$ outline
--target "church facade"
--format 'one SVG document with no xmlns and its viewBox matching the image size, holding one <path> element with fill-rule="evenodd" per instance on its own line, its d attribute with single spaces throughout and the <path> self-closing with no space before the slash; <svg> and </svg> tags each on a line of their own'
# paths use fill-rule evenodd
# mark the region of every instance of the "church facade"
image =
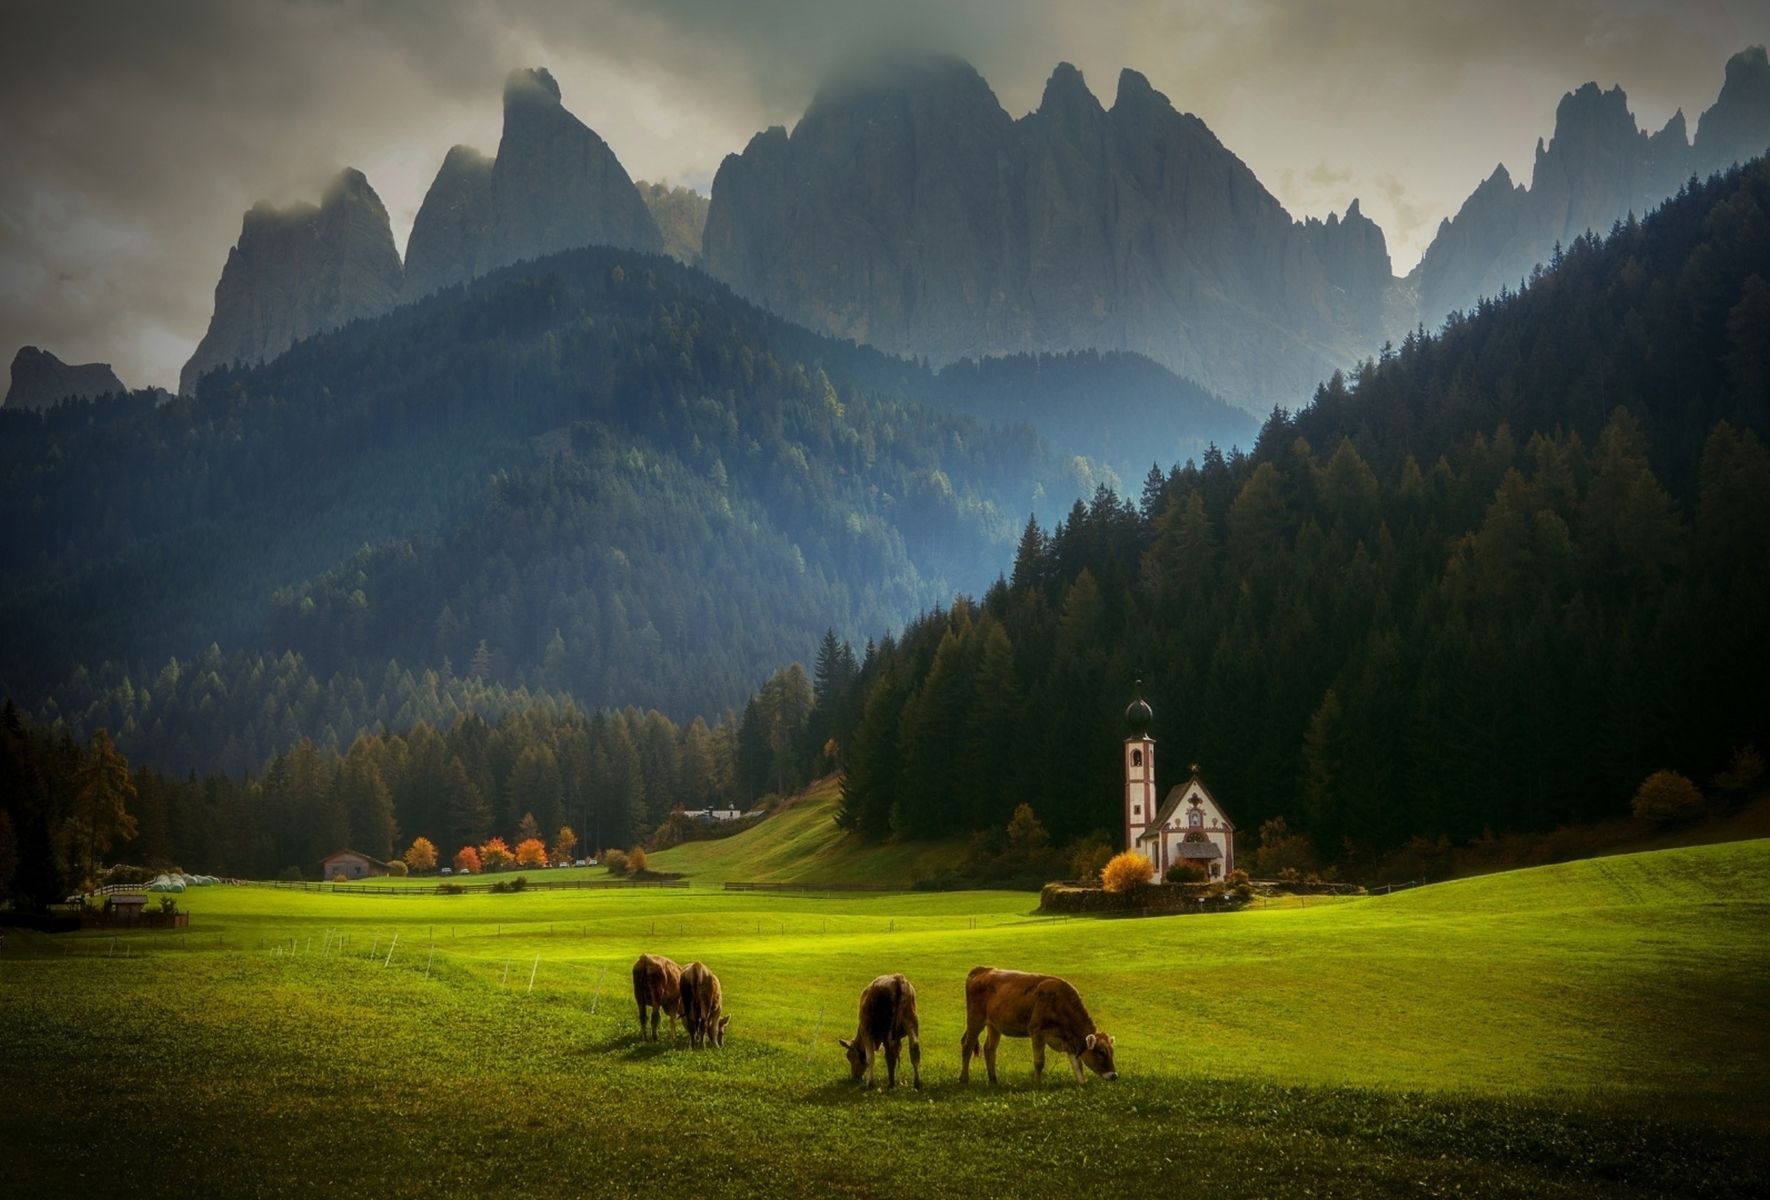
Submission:
<svg viewBox="0 0 1770 1200">
<path fill-rule="evenodd" d="M 1156 744 L 1151 732 L 1154 714 L 1141 695 L 1140 681 L 1137 694 L 1126 711 L 1127 734 L 1123 747 L 1125 799 L 1125 849 L 1140 853 L 1150 860 L 1159 880 L 1176 863 L 1189 862 L 1201 867 L 1207 879 L 1221 880 L 1234 870 L 1234 824 L 1201 780 L 1197 764 L 1192 764 L 1188 781 L 1173 785 L 1163 797 L 1157 788 Z"/>
</svg>

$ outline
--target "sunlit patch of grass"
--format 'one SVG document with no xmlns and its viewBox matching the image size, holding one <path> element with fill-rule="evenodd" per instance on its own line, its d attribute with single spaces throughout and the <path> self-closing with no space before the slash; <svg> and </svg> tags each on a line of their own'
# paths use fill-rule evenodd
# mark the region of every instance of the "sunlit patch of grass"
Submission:
<svg viewBox="0 0 1770 1200">
<path fill-rule="evenodd" d="M 627 1194 L 655 1187 L 717 1195 L 1079 1195 L 1110 1187 L 1257 1195 L 1752 1195 L 1766 1184 L 1765 1152 L 1770 843 L 1756 842 L 1574 864 L 1329 905 L 1132 921 L 1043 919 L 1028 894 L 978 892 L 825 898 L 713 891 L 358 897 L 233 888 L 186 892 L 189 931 L 122 941 L 11 936 L 0 962 L 0 1019 L 11 1088 L 0 1115 L 0 1190 L 17 1195 L 311 1195 L 329 1189 L 422 1196 Z M 982 962 L 1065 973 L 1118 1042 L 1121 1082 L 1075 1088 L 1058 1058 L 1043 1089 L 1033 1085 L 1026 1042 L 1003 1042 L 1001 1088 L 956 1085 L 964 972 Z M 867 1094 L 849 1084 L 835 1036 L 851 1033 L 860 985 L 883 970 L 905 970 L 921 993 L 925 1090 Z M 723 1052 L 639 1041 L 627 970 L 642 948 L 706 961 L 721 975 L 732 1022 Z"/>
</svg>

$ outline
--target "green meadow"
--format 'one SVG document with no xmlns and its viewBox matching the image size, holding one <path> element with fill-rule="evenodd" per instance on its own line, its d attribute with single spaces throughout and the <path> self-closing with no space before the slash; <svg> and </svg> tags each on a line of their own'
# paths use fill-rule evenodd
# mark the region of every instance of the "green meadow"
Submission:
<svg viewBox="0 0 1770 1200">
<path fill-rule="evenodd" d="M 1661 851 L 1495 875 L 1385 896 L 1153 920 L 1046 919 L 1029 893 L 733 894 L 705 884 L 795 829 L 787 822 L 668 853 L 670 869 L 699 868 L 689 889 L 367 897 L 228 886 L 184 893 L 188 930 L 120 937 L 9 934 L 0 961 L 7 1097 L 0 1105 L 0 1191 L 7 1195 L 374 1196 L 796 1195 L 1071 1196 L 1152 1186 L 1176 1195 L 1748 1196 L 1770 1188 L 1770 840 Z M 1059 1058 L 1038 1088 L 1025 1041 L 1003 1041 L 1001 1087 L 956 1084 L 966 970 L 983 963 L 1064 973 L 1117 1042 L 1121 1081 L 1076 1088 Z M 731 1022 L 722 1052 L 639 1042 L 627 971 L 641 950 L 706 961 L 722 978 Z M 836 1037 L 851 1034 L 861 985 L 883 970 L 904 970 L 921 994 L 924 1089 L 864 1092 L 850 1082 Z"/>
</svg>

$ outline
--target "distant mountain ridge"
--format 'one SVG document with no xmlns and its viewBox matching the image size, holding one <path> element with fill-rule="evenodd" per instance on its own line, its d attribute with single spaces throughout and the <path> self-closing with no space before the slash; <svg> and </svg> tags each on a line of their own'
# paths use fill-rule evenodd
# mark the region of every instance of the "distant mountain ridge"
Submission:
<svg viewBox="0 0 1770 1200">
<path fill-rule="evenodd" d="M 294 342 L 524 259 L 592 243 L 674 255 L 796 323 L 941 365 L 968 358 L 1090 350 L 1138 352 L 1252 412 L 1298 405 L 1320 381 L 1413 329 L 1514 285 L 1563 243 L 1659 204 L 1684 182 L 1770 149 L 1770 64 L 1759 46 L 1730 59 L 1723 87 L 1689 139 L 1681 112 L 1654 134 L 1638 129 L 1621 88 L 1585 84 L 1562 98 L 1552 138 L 1539 143 L 1529 187 L 1499 167 L 1464 201 L 1405 280 L 1394 278 L 1382 231 L 1353 200 L 1344 213 L 1297 221 L 1200 119 L 1180 112 L 1137 71 L 1122 71 L 1112 107 L 1104 108 L 1072 65 L 1058 64 L 1035 111 L 1012 119 L 974 68 L 952 57 L 887 58 L 826 84 L 793 130 L 771 127 L 721 164 L 710 201 L 684 189 L 635 185 L 606 143 L 562 106 L 558 85 L 546 70 L 516 70 L 504 88 L 504 131 L 495 159 L 458 145 L 445 158 L 416 218 L 402 265 L 381 202 L 358 171 L 342 172 L 318 207 L 253 208 L 220 280 L 210 330 L 180 377 L 183 392 L 217 365 L 266 361 Z"/>
<path fill-rule="evenodd" d="M 1655 134 L 1638 128 L 1621 86 L 1604 90 L 1590 82 L 1564 95 L 1557 109 L 1554 134 L 1548 142 L 1538 141 L 1530 186 L 1515 183 L 1502 164 L 1472 193 L 1455 216 L 1442 222 L 1435 238 L 1408 279 L 1419 321 L 1434 328 L 1448 312 L 1470 307 L 1478 298 L 1516 287 L 1538 263 L 1547 263 L 1556 244 L 1565 245 L 1588 230 L 1603 233 L 1631 213 L 1640 218 L 1674 193 L 1689 177 L 1704 177 L 1770 150 L 1770 64 L 1761 45 L 1735 54 L 1726 65 L 1725 81 L 1715 103 L 1701 115 L 1694 141 L 1688 139 L 1682 110 Z"/>
<path fill-rule="evenodd" d="M 1770 69 L 1759 46 L 1730 59 L 1723 88 L 1689 141 L 1681 113 L 1652 136 L 1636 128 L 1622 89 L 1586 84 L 1563 98 L 1552 140 L 1539 146 L 1531 187 L 1515 186 L 1503 165 L 1471 195 L 1406 279 L 1393 278 L 1382 232 L 1353 202 L 1342 216 L 1294 221 L 1247 167 L 1194 116 L 1180 113 L 1136 71 L 1124 71 L 1111 109 L 1103 108 L 1072 65 L 1058 64 L 1035 111 L 1013 120 L 970 65 L 947 58 L 888 60 L 825 85 L 794 129 L 770 128 L 722 164 L 714 185 L 702 255 L 709 272 L 796 322 L 940 363 L 968 357 L 1087 348 L 1137 350 L 1253 411 L 1296 405 L 1336 368 L 1348 367 L 1420 323 L 1436 328 L 1447 313 L 1515 285 L 1560 244 L 1656 206 L 1693 175 L 1706 175 L 1770 149 Z"/>
<path fill-rule="evenodd" d="M 1381 231 L 1354 208 L 1330 222 L 1294 222 L 1248 168 L 1195 117 L 1181 114 L 1136 71 L 1124 71 L 1111 109 L 1104 109 L 1072 65 L 1058 64 L 1035 111 L 1014 121 L 971 65 L 950 57 L 890 60 L 825 86 L 791 134 L 779 126 L 758 134 L 741 154 L 727 156 L 715 179 L 702 253 L 708 270 L 743 294 L 807 326 L 942 363 L 968 357 L 1089 348 L 1136 351 L 1245 404 L 1260 406 L 1306 393 L 1318 379 L 1379 341 L 1390 268 Z"/>
</svg>

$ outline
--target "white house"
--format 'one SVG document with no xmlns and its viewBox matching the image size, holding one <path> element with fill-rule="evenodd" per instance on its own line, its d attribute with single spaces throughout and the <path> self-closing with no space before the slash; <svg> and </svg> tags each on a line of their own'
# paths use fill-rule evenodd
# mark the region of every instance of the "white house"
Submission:
<svg viewBox="0 0 1770 1200">
<path fill-rule="evenodd" d="M 717 809 L 710 808 L 702 810 L 685 810 L 684 816 L 704 822 L 726 822 L 738 820 L 747 815 L 739 810 L 733 809 Z"/>
<path fill-rule="evenodd" d="M 1192 862 L 1202 867 L 1209 879 L 1222 879 L 1234 870 L 1234 824 L 1200 778 L 1197 764 L 1192 764 L 1189 780 L 1173 786 L 1157 804 L 1156 745 L 1150 731 L 1154 714 L 1142 697 L 1140 680 L 1136 696 L 1126 711 L 1127 738 L 1124 743 L 1125 816 L 1125 847 L 1149 858 L 1159 879 L 1177 862 Z"/>
</svg>

